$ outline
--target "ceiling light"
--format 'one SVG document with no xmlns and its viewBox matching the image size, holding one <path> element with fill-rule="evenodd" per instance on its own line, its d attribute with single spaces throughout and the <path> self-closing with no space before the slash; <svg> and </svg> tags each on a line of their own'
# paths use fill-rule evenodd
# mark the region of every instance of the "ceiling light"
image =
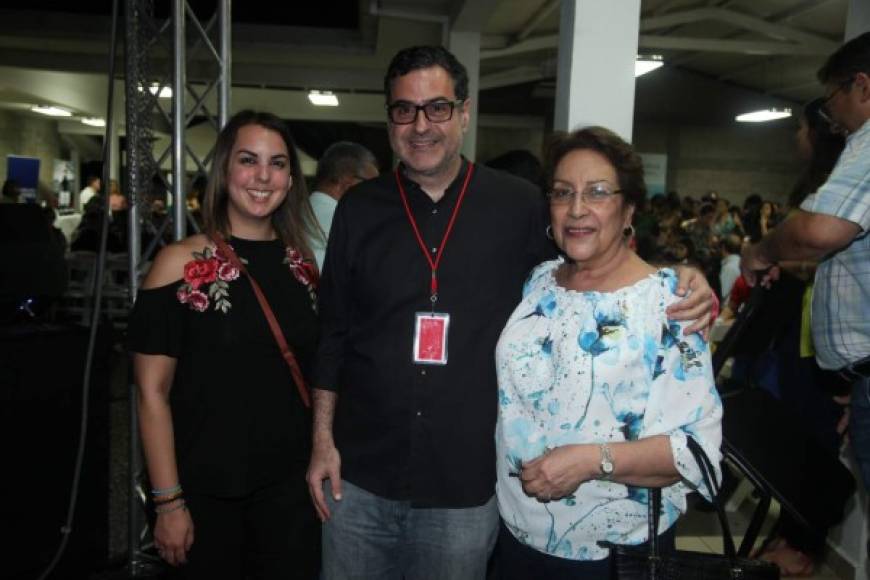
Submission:
<svg viewBox="0 0 870 580">
<path fill-rule="evenodd" d="M 650 55 L 648 56 L 638 56 L 635 62 L 635 78 L 654 70 L 662 66 L 664 61 L 660 55 Z"/>
<path fill-rule="evenodd" d="M 95 127 L 105 127 L 106 123 L 104 119 L 102 118 L 85 117 L 80 120 L 84 124 Z"/>
<path fill-rule="evenodd" d="M 735 120 L 739 122 L 763 122 L 791 117 L 792 113 L 790 108 L 779 109 L 771 108 L 770 109 L 760 110 L 742 114 L 735 117 Z"/>
<path fill-rule="evenodd" d="M 59 117 L 72 117 L 72 112 L 64 108 L 52 106 L 31 106 L 31 111 L 42 114 L 50 116 Z"/>
<path fill-rule="evenodd" d="M 172 87 L 166 85 L 162 86 L 158 83 L 154 82 L 148 88 L 149 92 L 153 95 L 155 95 L 159 98 L 172 98 L 173 94 Z M 141 84 L 138 88 L 141 93 L 144 90 Z"/>
<path fill-rule="evenodd" d="M 311 90 L 308 95 L 308 99 L 313 105 L 320 106 L 338 106 L 339 102 L 337 96 L 330 91 L 325 91 Z"/>
</svg>

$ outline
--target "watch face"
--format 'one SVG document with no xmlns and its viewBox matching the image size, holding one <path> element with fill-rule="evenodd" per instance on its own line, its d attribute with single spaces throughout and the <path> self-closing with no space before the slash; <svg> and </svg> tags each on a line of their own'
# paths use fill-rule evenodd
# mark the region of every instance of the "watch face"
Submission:
<svg viewBox="0 0 870 580">
<path fill-rule="evenodd" d="M 603 472 L 603 473 L 608 474 L 608 475 L 613 473 L 614 467 L 613 463 L 608 461 L 603 461 L 601 464 L 601 468 Z"/>
</svg>

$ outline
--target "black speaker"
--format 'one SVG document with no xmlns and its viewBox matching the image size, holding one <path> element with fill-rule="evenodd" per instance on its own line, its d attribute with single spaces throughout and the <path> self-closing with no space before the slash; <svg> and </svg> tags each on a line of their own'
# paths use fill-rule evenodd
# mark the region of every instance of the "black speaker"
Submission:
<svg viewBox="0 0 870 580">
<path fill-rule="evenodd" d="M 0 420 L 4 465 L 0 479 L 0 518 L 7 533 L 1 553 L 7 554 L 0 562 L 0 577 L 34 579 L 50 562 L 61 540 L 61 528 L 65 524 L 80 431 L 82 400 L 82 383 L 89 329 L 80 327 L 30 324 L 0 328 Z M 109 444 L 109 364 L 111 353 L 107 332 L 99 332 L 92 371 L 85 456 L 72 530 L 66 551 L 50 579 L 87 578 L 88 572 L 105 564 L 108 558 Z"/>
</svg>

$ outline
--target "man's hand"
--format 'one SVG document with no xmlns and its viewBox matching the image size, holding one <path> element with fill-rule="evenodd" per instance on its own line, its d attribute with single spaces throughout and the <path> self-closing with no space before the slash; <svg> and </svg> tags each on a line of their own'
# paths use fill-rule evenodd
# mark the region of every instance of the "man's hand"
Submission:
<svg viewBox="0 0 870 580">
<path fill-rule="evenodd" d="M 713 314 L 714 304 L 714 294 L 704 275 L 696 268 L 685 266 L 675 266 L 679 279 L 676 294 L 686 298 L 670 305 L 666 311 L 669 318 L 680 321 L 694 321 L 684 329 L 685 336 L 699 331 L 706 341 L 715 318 Z M 690 291 L 687 296 L 687 289 Z"/>
<path fill-rule="evenodd" d="M 779 275 L 779 269 L 775 267 L 774 263 L 764 258 L 759 244 L 753 244 L 744 246 L 742 253 L 740 264 L 741 271 L 748 285 L 753 287 L 760 282 L 762 286 L 768 288 L 772 282 L 778 279 Z"/>
<path fill-rule="evenodd" d="M 322 522 L 326 522 L 331 516 L 324 493 L 324 481 L 328 479 L 332 490 L 333 500 L 341 501 L 340 454 L 332 441 L 326 441 L 314 442 L 311 459 L 306 477 L 311 498 L 318 516 Z"/>
</svg>

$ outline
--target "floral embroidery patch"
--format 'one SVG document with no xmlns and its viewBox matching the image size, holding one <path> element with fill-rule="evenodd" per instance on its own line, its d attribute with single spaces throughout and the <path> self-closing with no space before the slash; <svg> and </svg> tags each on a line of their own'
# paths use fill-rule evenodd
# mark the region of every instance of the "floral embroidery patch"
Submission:
<svg viewBox="0 0 870 580">
<path fill-rule="evenodd" d="M 184 283 L 177 289 L 177 299 L 193 310 L 199 312 L 205 312 L 213 301 L 215 310 L 227 313 L 231 307 L 229 296 L 229 282 L 236 280 L 240 274 L 239 269 L 234 266 L 214 247 L 208 246 L 201 252 L 193 252 L 194 259 L 184 265 Z"/>
<path fill-rule="evenodd" d="M 304 259 L 301 253 L 294 248 L 288 246 L 286 249 L 286 256 L 283 262 L 288 265 L 294 277 L 307 289 L 312 302 L 312 309 L 317 313 L 317 301 L 316 288 L 318 276 L 317 270 L 313 261 Z"/>
</svg>

